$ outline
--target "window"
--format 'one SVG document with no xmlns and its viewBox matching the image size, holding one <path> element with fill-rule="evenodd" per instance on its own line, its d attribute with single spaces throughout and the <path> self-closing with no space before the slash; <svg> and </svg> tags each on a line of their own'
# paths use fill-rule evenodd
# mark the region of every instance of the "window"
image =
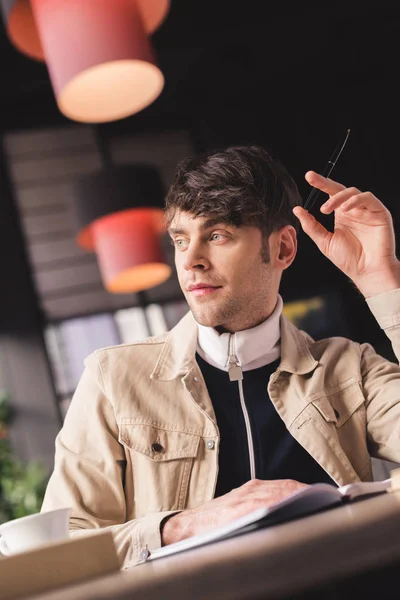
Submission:
<svg viewBox="0 0 400 600">
<path fill-rule="evenodd" d="M 128 344 L 145 338 L 152 335 L 158 335 L 171 329 L 189 309 L 185 301 L 168 302 L 164 305 L 151 304 L 145 308 L 135 307 L 119 310 L 112 313 L 106 313 L 71 319 L 48 325 L 45 332 L 45 339 L 53 374 L 58 399 L 64 416 L 83 371 L 85 358 L 97 349 L 123 343 Z"/>
</svg>

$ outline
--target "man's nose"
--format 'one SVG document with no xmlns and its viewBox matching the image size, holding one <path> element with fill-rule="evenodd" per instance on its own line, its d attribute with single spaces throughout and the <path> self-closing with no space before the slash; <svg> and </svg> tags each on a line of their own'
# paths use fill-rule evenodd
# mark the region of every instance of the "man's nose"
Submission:
<svg viewBox="0 0 400 600">
<path fill-rule="evenodd" d="M 200 246 L 194 245 L 191 247 L 189 247 L 185 253 L 185 257 L 183 265 L 185 270 L 189 271 L 192 270 L 206 270 L 210 267 L 209 261 L 202 250 Z"/>
</svg>

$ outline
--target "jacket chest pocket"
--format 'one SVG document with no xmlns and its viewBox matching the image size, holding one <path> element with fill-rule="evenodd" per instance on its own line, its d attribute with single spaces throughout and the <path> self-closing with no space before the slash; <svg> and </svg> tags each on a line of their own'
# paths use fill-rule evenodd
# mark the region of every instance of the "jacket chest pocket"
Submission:
<svg viewBox="0 0 400 600">
<path fill-rule="evenodd" d="M 135 423 L 135 424 L 120 424 L 119 442 L 125 447 L 127 462 L 125 481 L 125 493 L 127 501 L 128 518 L 137 518 L 150 513 L 159 512 L 167 510 L 180 510 L 185 508 L 190 476 L 194 459 L 197 455 L 200 436 L 193 434 L 175 430 L 162 428 L 149 424 Z"/>
<path fill-rule="evenodd" d="M 367 443 L 366 414 L 365 399 L 359 382 L 352 382 L 339 387 L 334 391 L 311 402 L 326 422 L 333 428 L 332 435 L 337 435 L 340 444 L 358 475 L 362 479 L 369 474 L 371 466 Z"/>
</svg>

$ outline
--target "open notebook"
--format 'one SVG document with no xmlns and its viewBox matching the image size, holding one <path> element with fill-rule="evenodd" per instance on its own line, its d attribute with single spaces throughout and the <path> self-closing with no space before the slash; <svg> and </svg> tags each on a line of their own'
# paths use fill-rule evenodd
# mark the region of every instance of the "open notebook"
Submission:
<svg viewBox="0 0 400 600">
<path fill-rule="evenodd" d="M 390 478 L 382 481 L 370 482 L 357 482 L 340 487 L 325 483 L 313 484 L 295 492 L 281 501 L 269 507 L 259 509 L 222 526 L 153 551 L 146 560 L 149 561 L 168 556 L 213 542 L 226 539 L 257 529 L 285 522 L 318 512 L 344 503 L 359 500 L 389 491 L 392 486 L 392 479 Z"/>
</svg>

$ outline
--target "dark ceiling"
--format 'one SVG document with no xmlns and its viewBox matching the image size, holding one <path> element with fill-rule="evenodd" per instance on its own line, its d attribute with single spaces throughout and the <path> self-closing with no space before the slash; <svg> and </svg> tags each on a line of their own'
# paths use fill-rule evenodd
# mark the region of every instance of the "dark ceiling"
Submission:
<svg viewBox="0 0 400 600">
<path fill-rule="evenodd" d="M 194 127 L 217 143 L 223 138 L 227 140 L 270 138 L 271 145 L 280 138 L 302 146 L 313 136 L 318 143 L 317 156 L 324 139 L 328 147 L 335 143 L 333 132 L 349 126 L 362 129 L 369 124 L 379 124 L 387 128 L 397 108 L 397 95 L 393 95 L 399 68 L 399 42 L 400 20 L 396 9 L 397 3 L 335 2 L 269 2 L 265 0 L 238 2 L 231 0 L 171 0 L 171 10 L 165 22 L 152 38 L 167 83 L 162 95 L 151 107 L 110 127 L 145 128 L 170 127 L 183 123 Z M 57 111 L 45 66 L 22 55 L 9 43 L 3 27 L 0 39 L 2 74 L 0 101 L 0 128 L 8 130 L 68 123 Z"/>
<path fill-rule="evenodd" d="M 396 149 L 399 130 L 397 85 L 400 49 L 399 41 L 400 23 L 396 2 L 367 3 L 363 2 L 269 2 L 265 0 L 238 2 L 231 0 L 171 0 L 171 9 L 163 25 L 153 36 L 153 43 L 167 83 L 161 95 L 149 108 L 127 119 L 105 125 L 105 131 L 148 130 L 181 127 L 189 127 L 198 148 L 244 142 L 262 143 L 279 155 L 301 181 L 303 172 L 309 168 L 322 168 L 333 148 L 349 126 L 353 130 L 346 151 L 341 160 L 342 174 L 350 162 L 352 182 L 360 186 L 373 186 L 386 195 L 391 188 L 390 170 L 397 169 Z M 0 99 L 0 131 L 70 124 L 57 110 L 45 65 L 24 56 L 11 45 L 3 27 L 0 36 L 2 75 Z"/>
<path fill-rule="evenodd" d="M 233 0 L 171 0 L 171 9 L 164 23 L 153 36 L 153 42 L 166 82 L 162 95 L 148 108 L 129 118 L 102 127 L 109 136 L 115 131 L 158 130 L 180 127 L 189 128 L 197 149 L 243 142 L 260 143 L 278 155 L 291 170 L 304 193 L 308 190 L 302 175 L 309 168 L 322 169 L 333 149 L 350 126 L 350 140 L 334 173 L 345 183 L 371 189 L 397 210 L 397 143 L 400 131 L 398 114 L 399 100 L 398 84 L 400 57 L 400 19 L 397 2 L 300 2 L 253 0 L 238 3 Z M 45 65 L 27 58 L 10 44 L 3 26 L 0 32 L 1 82 L 0 105 L 0 132 L 21 129 L 71 124 L 57 109 Z"/>
</svg>

